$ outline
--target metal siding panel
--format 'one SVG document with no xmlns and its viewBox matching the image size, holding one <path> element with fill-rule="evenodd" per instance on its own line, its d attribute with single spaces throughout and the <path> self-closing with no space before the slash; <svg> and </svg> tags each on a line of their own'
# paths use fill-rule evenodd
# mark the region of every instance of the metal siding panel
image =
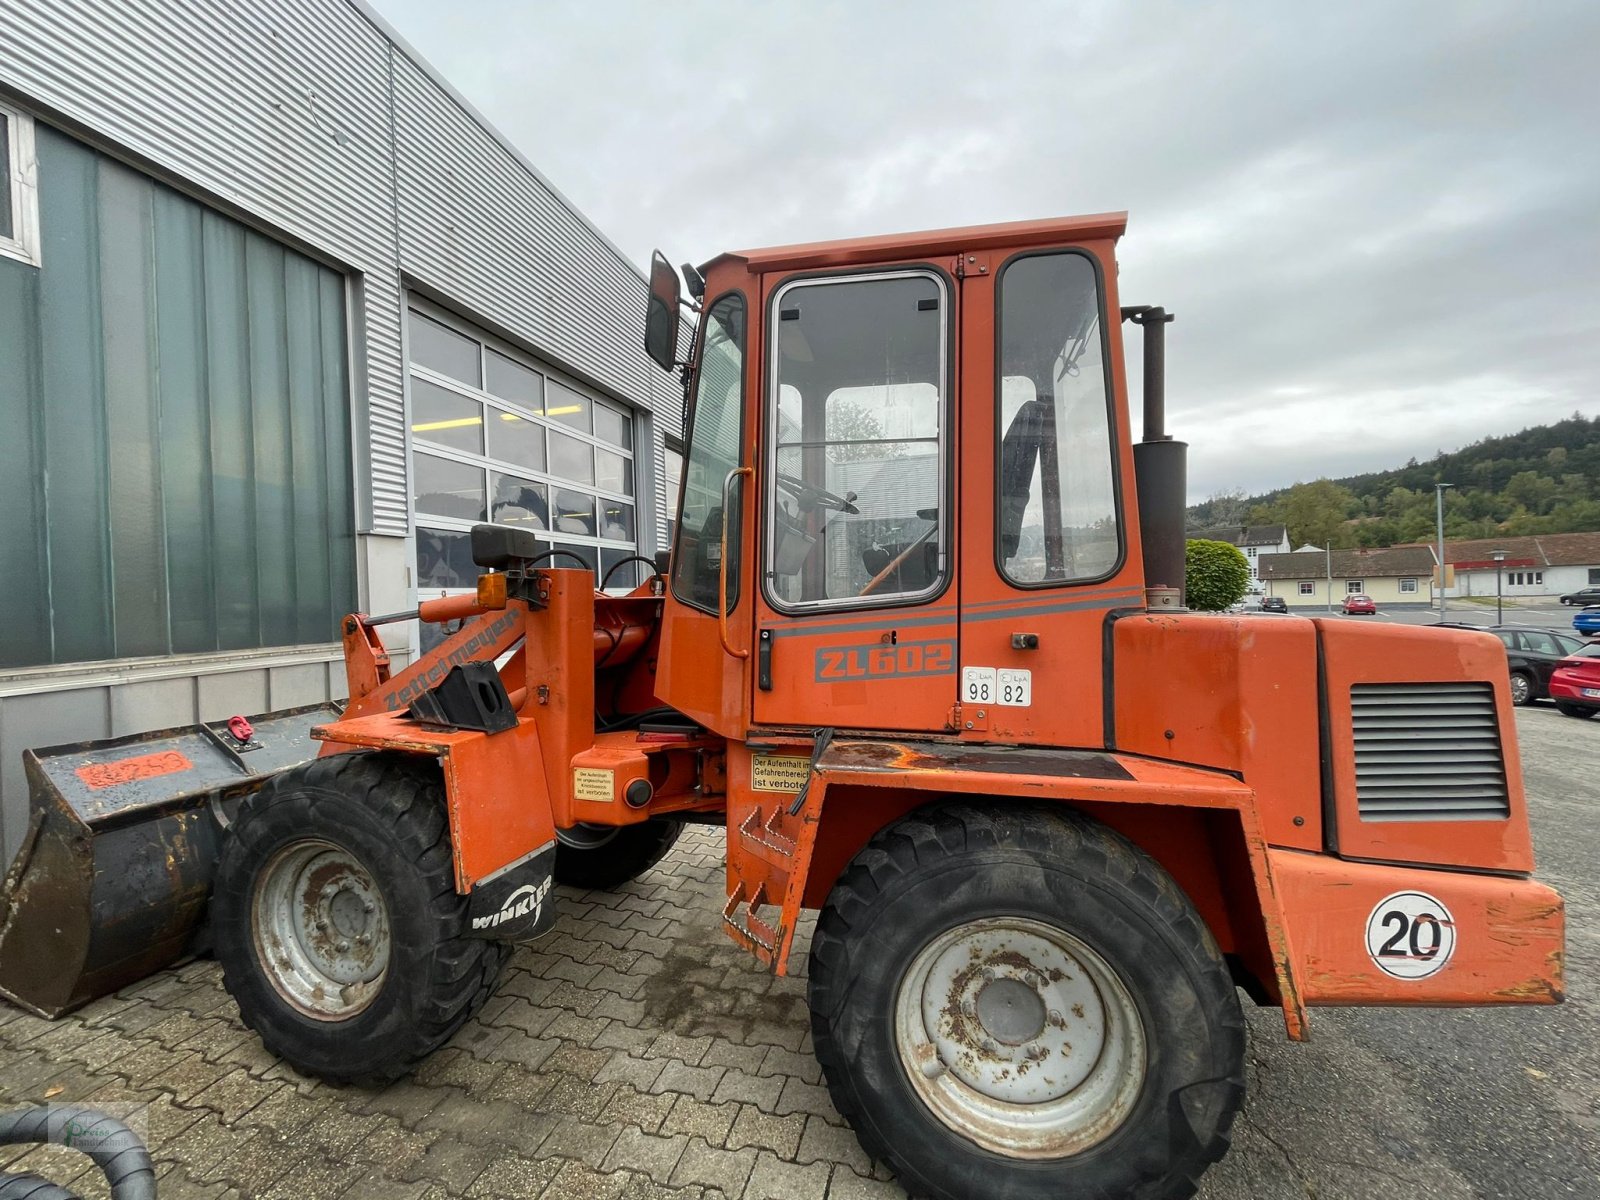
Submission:
<svg viewBox="0 0 1600 1200">
<path fill-rule="evenodd" d="M 641 276 L 550 191 L 411 61 L 396 53 L 395 106 L 402 269 L 414 280 L 466 304 L 469 316 L 490 322 L 563 368 L 641 406 L 650 407 L 650 365 L 641 345 L 646 286 Z"/>
<path fill-rule="evenodd" d="M 643 277 L 449 92 L 348 0 L 282 0 L 270 5 L 220 5 L 202 0 L 35 0 L 8 8 L 7 50 L 0 62 L 1 83 L 362 275 L 357 387 L 365 386 L 365 471 L 371 530 L 387 534 L 408 532 L 402 353 L 402 271 L 571 372 L 658 415 L 661 430 L 679 426 L 678 403 L 643 353 L 641 331 L 646 289 Z"/>
<path fill-rule="evenodd" d="M 109 709 L 106 687 L 92 687 L 87 689 L 8 697 L 0 702 L 0 844 L 0 864 L 9 865 L 28 824 L 28 790 L 22 760 L 23 749 L 110 736 Z"/>
</svg>

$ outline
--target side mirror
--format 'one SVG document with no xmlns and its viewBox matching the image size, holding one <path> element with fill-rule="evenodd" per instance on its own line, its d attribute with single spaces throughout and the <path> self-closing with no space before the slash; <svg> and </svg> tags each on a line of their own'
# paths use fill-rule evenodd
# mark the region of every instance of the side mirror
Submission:
<svg viewBox="0 0 1600 1200">
<path fill-rule="evenodd" d="M 652 258 L 645 336 L 645 347 L 650 358 L 664 370 L 672 370 L 676 364 L 677 343 L 680 324 L 681 293 L 679 275 L 660 252 L 655 251 Z"/>
</svg>

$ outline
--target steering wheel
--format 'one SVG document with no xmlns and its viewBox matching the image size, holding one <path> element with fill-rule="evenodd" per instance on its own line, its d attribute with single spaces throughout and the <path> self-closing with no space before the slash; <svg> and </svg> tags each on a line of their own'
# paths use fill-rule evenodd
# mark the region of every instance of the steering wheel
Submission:
<svg viewBox="0 0 1600 1200">
<path fill-rule="evenodd" d="M 816 487 L 794 476 L 781 472 L 776 472 L 777 483 L 795 496 L 800 502 L 803 512 L 818 507 L 835 510 L 846 514 L 859 515 L 859 510 L 852 502 L 857 498 L 856 493 L 850 492 L 843 498 L 823 489 Z"/>
</svg>

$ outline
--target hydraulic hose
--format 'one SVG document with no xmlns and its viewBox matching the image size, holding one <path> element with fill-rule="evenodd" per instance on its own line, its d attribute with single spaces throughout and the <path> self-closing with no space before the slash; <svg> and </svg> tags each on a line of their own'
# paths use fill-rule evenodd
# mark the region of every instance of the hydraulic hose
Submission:
<svg viewBox="0 0 1600 1200">
<path fill-rule="evenodd" d="M 124 1123 L 84 1105 L 33 1106 L 0 1115 L 0 1144 L 63 1144 L 87 1154 L 108 1180 L 112 1200 L 157 1200 L 154 1165 L 144 1144 Z M 48 1200 L 70 1198 L 72 1193 L 57 1188 L 52 1196 L 51 1190 L 19 1191 L 13 1194 Z M 93 1138 L 84 1142 L 76 1140 L 92 1130 Z M 10 1184 L 0 1181 L 2 1190 Z M 0 1196 L 12 1194 L 1 1190 Z"/>
</svg>

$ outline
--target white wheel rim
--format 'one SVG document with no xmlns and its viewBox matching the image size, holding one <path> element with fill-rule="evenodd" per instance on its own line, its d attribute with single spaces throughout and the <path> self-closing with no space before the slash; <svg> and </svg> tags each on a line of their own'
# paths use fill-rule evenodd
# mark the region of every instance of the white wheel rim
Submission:
<svg viewBox="0 0 1600 1200">
<path fill-rule="evenodd" d="M 388 914 L 382 895 L 364 865 L 346 849 L 321 839 L 306 839 L 278 850 L 258 876 L 252 900 L 252 931 L 256 952 L 267 978 L 279 994 L 301 1012 L 321 1020 L 345 1020 L 366 1008 L 380 991 L 388 969 L 392 942 Z"/>
<path fill-rule="evenodd" d="M 1511 693 L 1514 702 L 1521 703 L 1527 699 L 1531 691 L 1531 687 L 1526 677 L 1519 675 L 1513 675 L 1511 679 Z"/>
<path fill-rule="evenodd" d="M 1104 958 L 1079 939 L 1034 919 L 998 916 L 962 924 L 937 937 L 918 954 L 901 982 L 895 1004 L 895 1035 L 901 1063 L 916 1093 L 943 1124 L 987 1150 L 1018 1158 L 1050 1159 L 1079 1153 L 1104 1140 L 1127 1118 L 1142 1089 L 1147 1059 L 1144 1028 L 1130 992 Z"/>
</svg>

